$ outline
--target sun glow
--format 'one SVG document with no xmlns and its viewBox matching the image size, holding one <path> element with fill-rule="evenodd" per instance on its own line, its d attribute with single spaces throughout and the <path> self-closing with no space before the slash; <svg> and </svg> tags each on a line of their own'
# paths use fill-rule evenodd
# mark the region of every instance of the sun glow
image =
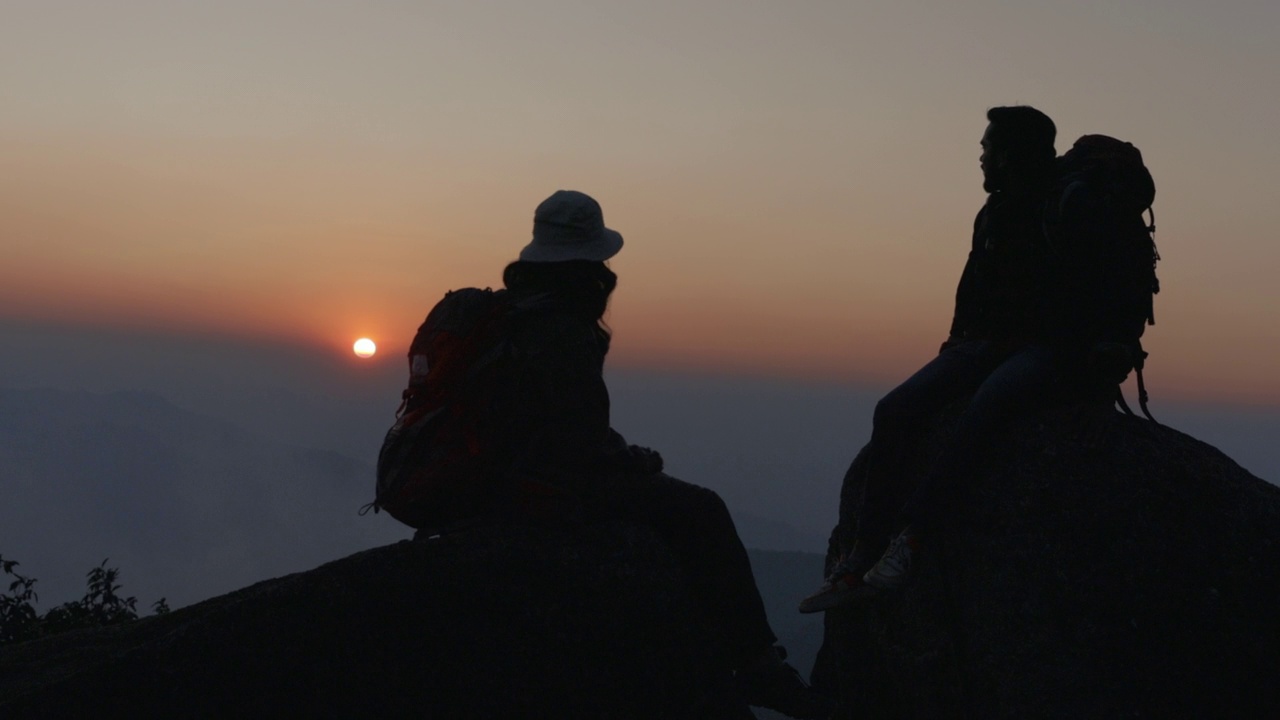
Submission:
<svg viewBox="0 0 1280 720">
<path fill-rule="evenodd" d="M 353 350 L 356 356 L 363 358 L 368 358 L 374 355 L 377 350 L 376 344 L 370 338 L 360 338 L 353 344 Z"/>
</svg>

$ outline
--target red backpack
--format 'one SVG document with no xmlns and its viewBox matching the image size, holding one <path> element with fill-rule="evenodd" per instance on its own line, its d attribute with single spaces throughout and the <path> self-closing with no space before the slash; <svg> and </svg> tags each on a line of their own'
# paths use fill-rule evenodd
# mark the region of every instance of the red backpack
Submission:
<svg viewBox="0 0 1280 720">
<path fill-rule="evenodd" d="M 503 371 L 512 352 L 509 336 L 516 305 L 505 290 L 467 288 L 447 293 L 422 322 L 409 351 L 410 380 L 396 414 L 396 421 L 386 434 L 377 463 L 376 499 L 371 506 L 414 528 L 435 530 L 482 513 L 496 498 L 495 457 L 490 439 L 495 431 L 491 409 L 502 387 Z"/>
</svg>

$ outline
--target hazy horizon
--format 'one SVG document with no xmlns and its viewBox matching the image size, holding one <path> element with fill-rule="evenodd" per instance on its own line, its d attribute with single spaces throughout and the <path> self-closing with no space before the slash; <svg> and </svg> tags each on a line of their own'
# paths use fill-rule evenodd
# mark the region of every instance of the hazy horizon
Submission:
<svg viewBox="0 0 1280 720">
<path fill-rule="evenodd" d="M 41 580 L 51 602 L 82 586 L 82 573 L 108 555 L 126 571 L 126 590 L 149 602 L 153 592 L 194 601 L 191 589 L 206 581 L 225 591 L 285 570 L 290 572 L 383 542 L 407 538 L 412 532 L 385 516 L 357 518 L 355 511 L 371 497 L 374 459 L 405 382 L 404 359 L 353 368 L 347 360 L 303 347 L 141 333 L 0 322 L 0 344 L 24 351 L 0 354 L 0 415 L 18 435 L 0 437 L 0 453 L 12 451 L 3 471 L 6 522 L 0 516 L 0 550 Z M 873 404 L 886 388 L 773 378 L 608 368 L 614 424 L 630 441 L 658 449 L 672 475 L 716 489 L 726 501 L 749 545 L 768 549 L 822 553 L 836 518 L 842 472 L 869 437 Z M 1152 409 L 1161 421 L 1219 448 L 1254 474 L 1274 484 L 1280 479 L 1280 408 L 1178 403 L 1153 383 Z M 93 419 L 89 407 L 116 407 L 173 418 L 157 424 L 105 415 L 106 421 L 64 438 L 57 423 L 44 426 L 57 435 L 19 440 L 37 430 L 2 399 L 15 390 L 41 418 L 62 417 L 80 427 Z M 307 467 L 324 467 L 325 489 L 310 503 L 285 500 L 308 486 Z M 42 389 L 96 395 L 43 408 L 29 393 Z M 194 580 L 182 559 L 185 551 L 193 564 L 210 563 L 205 581 Z M 237 437 L 237 451 L 219 462 L 217 446 Z M 253 559 L 254 537 L 261 538 L 268 557 Z M 207 496 L 207 511 L 182 499 Z M 112 437 L 129 437 L 128 447 L 113 447 Z M 154 567 L 169 568 L 143 580 L 139 575 Z M 174 429 L 190 426 L 190 437 L 173 435 Z M 163 547 L 168 555 L 144 561 Z M 174 533 L 157 546 L 157 533 Z M 223 518 L 224 525 L 206 525 L 210 518 Z M 100 469 L 90 458 L 109 458 Z M 207 535 L 188 531 L 199 524 Z"/>
</svg>

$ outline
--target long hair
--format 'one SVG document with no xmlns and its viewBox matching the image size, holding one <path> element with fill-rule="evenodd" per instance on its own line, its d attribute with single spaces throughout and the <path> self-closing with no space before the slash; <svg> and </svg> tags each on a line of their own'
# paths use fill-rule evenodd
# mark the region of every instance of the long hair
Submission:
<svg viewBox="0 0 1280 720">
<path fill-rule="evenodd" d="M 516 261 L 509 264 L 503 271 L 503 283 L 508 290 L 524 294 L 548 293 L 551 301 L 566 312 L 594 323 L 600 340 L 607 353 L 612 333 L 603 320 L 610 296 L 617 284 L 617 276 L 602 261 L 572 260 L 557 262 L 540 262 Z"/>
</svg>

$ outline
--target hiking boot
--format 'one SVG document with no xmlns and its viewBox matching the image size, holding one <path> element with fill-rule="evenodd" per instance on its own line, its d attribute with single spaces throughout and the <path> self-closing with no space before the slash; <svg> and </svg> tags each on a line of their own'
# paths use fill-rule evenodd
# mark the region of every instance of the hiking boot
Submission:
<svg viewBox="0 0 1280 720">
<path fill-rule="evenodd" d="M 836 563 L 819 590 L 801 601 L 798 609 L 800 613 L 813 613 L 825 611 L 866 595 L 870 592 L 863 581 L 863 577 L 870 563 L 859 550 L 860 542 L 854 550 Z"/>
<path fill-rule="evenodd" d="M 898 536 L 893 539 L 882 557 L 863 577 L 863 582 L 872 594 L 895 590 L 901 587 L 910 573 L 913 557 L 919 553 L 920 547 L 918 536 L 909 525 Z"/>
<path fill-rule="evenodd" d="M 784 661 L 786 651 L 780 647 L 769 647 L 763 654 L 735 673 L 734 678 L 749 705 L 773 710 L 794 718 L 819 720 L 829 718 L 837 708 L 837 704 L 832 700 L 816 692 L 805 683 L 796 669 Z"/>
</svg>

